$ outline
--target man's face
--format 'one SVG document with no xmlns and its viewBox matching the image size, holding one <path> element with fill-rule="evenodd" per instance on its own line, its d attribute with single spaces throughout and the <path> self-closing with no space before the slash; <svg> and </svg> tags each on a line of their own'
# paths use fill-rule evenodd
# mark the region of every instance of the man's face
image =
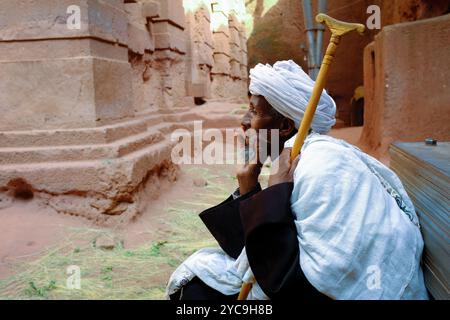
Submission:
<svg viewBox="0 0 450 320">
<path fill-rule="evenodd" d="M 251 95 L 249 103 L 249 109 L 242 119 L 241 124 L 242 129 L 246 131 L 251 128 L 258 132 L 259 129 L 280 129 L 280 119 L 276 115 L 276 113 L 271 106 L 263 96 Z"/>
<path fill-rule="evenodd" d="M 263 96 L 251 95 L 249 103 L 249 109 L 242 119 L 241 124 L 242 129 L 246 132 L 251 129 L 258 133 L 260 129 L 267 129 L 267 138 L 264 134 L 262 137 L 258 134 L 256 135 L 258 148 L 260 151 L 262 147 L 266 148 L 267 154 L 271 154 L 273 148 L 279 152 L 281 152 L 285 141 L 292 136 L 292 134 L 296 131 L 294 122 L 293 121 L 282 116 L 271 106 Z M 272 134 L 278 134 L 278 146 L 271 146 L 272 139 Z M 246 145 L 251 144 L 248 135 L 245 141 Z M 266 159 L 258 159 L 263 163 Z M 272 129 L 279 129 L 275 132 L 272 132 Z M 260 139 L 264 139 L 261 142 Z"/>
</svg>

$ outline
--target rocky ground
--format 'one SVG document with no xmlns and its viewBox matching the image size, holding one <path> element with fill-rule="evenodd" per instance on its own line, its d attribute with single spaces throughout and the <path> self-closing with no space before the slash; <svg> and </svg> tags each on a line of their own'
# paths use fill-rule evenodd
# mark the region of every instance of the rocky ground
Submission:
<svg viewBox="0 0 450 320">
<path fill-rule="evenodd" d="M 185 166 L 175 184 L 165 185 L 161 196 L 149 206 L 138 220 L 127 225 L 110 228 L 100 228 L 82 219 L 59 214 L 32 201 L 28 203 L 17 203 L 0 211 L 1 224 L 0 229 L 0 298 L 6 299 L 27 298 L 38 298 L 61 299 L 71 298 L 92 299 L 164 299 L 164 287 L 171 273 L 178 264 L 191 253 L 202 247 L 216 245 L 197 216 L 202 210 L 223 200 L 235 186 L 234 169 L 228 166 L 213 167 L 195 166 Z M 69 265 L 78 265 L 81 270 L 81 290 L 69 290 L 66 286 L 67 275 L 66 270 Z"/>
<path fill-rule="evenodd" d="M 171 273 L 181 261 L 197 249 L 207 246 L 216 246 L 214 241 L 198 217 L 199 212 L 224 200 L 236 188 L 235 165 L 182 165 L 177 181 L 162 184 L 159 199 L 149 199 L 151 203 L 138 219 L 126 225 L 119 225 L 106 228 L 101 228 L 82 218 L 63 215 L 44 205 L 37 200 L 16 200 L 6 203 L 0 201 L 0 286 L 0 299 L 163 299 L 165 285 Z M 67 268 L 72 265 L 78 266 L 81 271 L 81 289 L 67 289 L 67 282 L 68 277 Z M 345 139 L 352 143 L 357 143 L 361 130 L 359 128 L 333 130 L 332 135 Z M 262 179 L 263 186 L 267 178 L 269 168 L 264 168 Z"/>
</svg>

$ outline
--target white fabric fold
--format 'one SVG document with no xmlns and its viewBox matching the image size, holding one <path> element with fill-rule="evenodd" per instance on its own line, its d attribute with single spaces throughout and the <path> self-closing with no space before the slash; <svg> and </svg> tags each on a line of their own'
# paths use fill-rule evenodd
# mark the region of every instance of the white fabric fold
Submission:
<svg viewBox="0 0 450 320">
<path fill-rule="evenodd" d="M 299 162 L 294 174 L 294 187 L 291 197 L 291 206 L 296 218 L 296 224 L 299 242 L 301 268 L 311 284 L 323 293 L 335 299 L 427 299 L 422 270 L 420 265 L 423 243 L 417 216 L 412 203 L 397 176 L 383 164 L 344 141 L 313 133 L 305 141 Z M 291 148 L 295 137 L 284 145 Z"/>
<path fill-rule="evenodd" d="M 250 81 L 249 90 L 252 94 L 264 96 L 271 106 L 284 116 L 293 120 L 297 128 L 303 118 L 307 104 L 312 93 L 315 82 L 292 60 L 286 61 L 278 61 L 272 66 L 259 64 L 250 70 Z M 336 122 L 335 117 L 336 109 L 336 105 L 333 99 L 323 89 L 312 123 L 311 127 L 314 131 L 322 134 L 327 133 Z"/>
<path fill-rule="evenodd" d="M 204 283 L 225 295 L 234 295 L 240 292 L 243 283 L 254 283 L 247 300 L 267 300 L 268 298 L 261 289 L 254 279 L 247 257 L 245 247 L 237 259 L 232 258 L 219 248 L 204 248 L 196 252 L 189 257 L 175 270 L 170 279 L 166 291 L 166 296 L 171 295 L 179 290 L 188 282 L 196 276 L 201 279 Z"/>
<path fill-rule="evenodd" d="M 294 186 L 291 198 L 291 207 L 295 217 L 300 253 L 300 266 L 310 283 L 322 293 L 334 299 L 428 299 L 420 263 L 423 246 L 418 220 L 412 203 L 396 174 L 378 161 L 348 143 L 328 136 L 312 133 L 306 138 L 294 176 Z M 167 293 L 173 294 L 196 275 L 210 287 L 228 295 L 238 293 L 243 283 L 253 276 L 244 250 L 236 261 L 220 249 L 201 249 L 187 259 L 174 273 L 169 282 Z M 256 282 L 248 299 L 269 299 Z M 296 137 L 294 137 L 284 145 L 291 148 Z"/>
</svg>

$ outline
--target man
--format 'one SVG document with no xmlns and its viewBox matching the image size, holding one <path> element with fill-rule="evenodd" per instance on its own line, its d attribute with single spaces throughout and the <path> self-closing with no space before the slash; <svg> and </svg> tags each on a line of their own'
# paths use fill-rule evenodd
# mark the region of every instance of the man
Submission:
<svg viewBox="0 0 450 320">
<path fill-rule="evenodd" d="M 201 218 L 218 242 L 222 249 L 202 249 L 192 255 L 176 270 L 169 281 L 167 292 L 171 299 L 236 299 L 243 282 L 255 282 L 248 299 L 428 299 L 420 263 L 423 245 L 417 217 L 412 204 L 397 176 L 381 163 L 345 142 L 325 135 L 335 123 L 336 104 L 327 93 L 323 92 L 308 136 L 302 149 L 300 158 L 290 163 L 289 154 L 314 83 L 294 61 L 279 61 L 272 66 L 259 64 L 250 71 L 250 106 L 242 124 L 244 130 L 279 129 L 280 145 L 268 145 L 269 149 L 278 148 L 282 155 L 277 159 L 279 170 L 270 176 L 268 188 L 262 191 L 258 181 L 262 163 L 246 165 L 238 171 L 239 190 L 224 202 L 200 214 Z"/>
</svg>

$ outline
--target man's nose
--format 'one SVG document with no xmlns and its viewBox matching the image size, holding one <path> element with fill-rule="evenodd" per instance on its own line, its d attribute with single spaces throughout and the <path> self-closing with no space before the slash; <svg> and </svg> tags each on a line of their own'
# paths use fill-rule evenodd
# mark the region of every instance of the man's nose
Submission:
<svg viewBox="0 0 450 320">
<path fill-rule="evenodd" d="M 251 126 L 251 119 L 250 112 L 247 112 L 243 117 L 241 121 L 241 127 L 244 131 L 244 132 L 250 128 Z"/>
</svg>

